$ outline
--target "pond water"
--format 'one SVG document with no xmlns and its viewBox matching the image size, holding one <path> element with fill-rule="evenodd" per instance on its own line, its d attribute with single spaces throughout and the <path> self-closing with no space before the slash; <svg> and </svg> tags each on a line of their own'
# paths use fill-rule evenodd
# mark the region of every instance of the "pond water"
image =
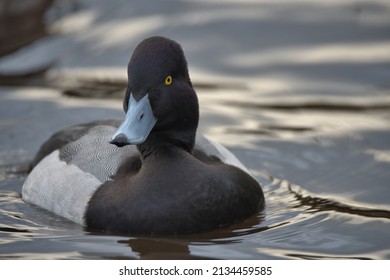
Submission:
<svg viewBox="0 0 390 280">
<path fill-rule="evenodd" d="M 230 3 L 221 11 L 218 3 L 198 5 L 190 1 L 170 1 L 188 4 L 199 13 L 202 25 L 193 18 L 180 17 L 187 25 L 171 24 L 162 17 L 147 16 L 148 4 L 138 10 L 154 32 L 162 31 L 159 24 L 169 27 L 163 35 L 178 38 L 187 54 L 191 75 L 199 97 L 201 114 L 199 131 L 224 144 L 248 167 L 262 185 L 266 200 L 266 209 L 240 224 L 208 233 L 188 236 L 164 236 L 105 235 L 86 231 L 80 226 L 39 208 L 23 202 L 20 194 L 26 175 L 26 167 L 43 141 L 56 131 L 70 125 L 94 120 L 123 117 L 121 95 L 125 86 L 126 62 L 118 59 L 128 52 L 119 36 L 116 47 L 91 46 L 106 29 L 126 20 L 117 18 L 115 22 L 100 14 L 88 37 L 80 37 L 80 30 L 39 43 L 0 63 L 0 70 L 13 66 L 12 75 L 19 71 L 17 59 L 32 53 L 35 58 L 27 61 L 25 67 L 40 70 L 56 52 L 58 47 L 80 46 L 78 55 L 69 51 L 38 85 L 24 84 L 0 87 L 0 259 L 7 259 L 304 259 L 390 259 L 390 56 L 381 50 L 390 44 L 390 21 L 372 23 L 375 14 L 377 20 L 390 10 L 379 9 L 373 4 L 360 7 L 359 22 L 350 14 L 356 7 L 347 0 L 345 6 L 306 7 L 313 14 L 327 14 L 332 20 L 308 16 L 299 22 L 302 6 L 242 5 L 240 10 Z M 64 26 L 75 17 L 88 29 L 93 12 L 89 1 L 81 1 L 86 7 L 63 21 Z M 259 49 L 250 47 L 258 40 L 239 32 L 243 27 L 263 35 Z M 213 39 L 210 35 L 223 25 L 239 36 L 234 38 L 224 33 Z M 204 47 L 187 33 L 189 28 L 197 31 L 192 36 L 203 35 L 210 44 Z M 230 46 L 223 54 L 214 48 L 224 43 Z M 135 46 L 139 37 L 147 37 L 149 30 L 133 36 Z M 93 9 L 107 10 L 107 4 L 99 2 Z M 215 21 L 210 17 L 213 9 L 220 11 Z M 313 20 L 317 25 L 308 29 L 303 28 Z M 316 29 L 326 32 L 317 36 Z M 44 56 L 47 49 L 56 50 Z M 237 17 L 229 20 L 234 10 Z M 115 50 L 110 60 L 107 53 Z M 287 44 L 275 50 L 271 47 Z M 250 20 L 242 20 L 248 13 Z M 309 29 L 312 36 L 305 37 Z M 259 17 L 266 12 L 269 17 Z M 337 23 L 342 27 L 334 30 Z M 265 26 L 275 31 L 266 31 Z M 234 42 L 239 37 L 241 44 Z"/>
</svg>

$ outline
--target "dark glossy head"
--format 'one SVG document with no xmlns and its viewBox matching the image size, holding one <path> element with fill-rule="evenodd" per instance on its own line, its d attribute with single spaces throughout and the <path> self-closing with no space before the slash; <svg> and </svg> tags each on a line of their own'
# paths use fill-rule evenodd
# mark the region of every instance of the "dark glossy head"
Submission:
<svg viewBox="0 0 390 280">
<path fill-rule="evenodd" d="M 151 37 L 141 42 L 134 51 L 128 65 L 128 93 L 131 92 L 136 99 L 138 99 L 146 93 L 152 90 L 159 90 L 164 91 L 169 89 L 165 84 L 165 80 L 169 75 L 173 78 L 172 82 L 183 82 L 192 87 L 188 72 L 187 63 L 182 49 L 180 45 L 174 41 L 163 37 Z M 125 99 L 124 106 L 126 112 L 127 103 Z"/>
<path fill-rule="evenodd" d="M 174 41 L 163 37 L 151 37 L 141 42 L 134 51 L 128 66 L 128 87 L 124 101 L 124 109 L 127 114 L 125 121 L 119 128 L 111 142 L 118 146 L 130 144 L 136 144 L 144 146 L 170 144 L 183 148 L 188 151 L 192 151 L 199 117 L 198 101 L 189 77 L 187 63 L 181 46 Z"/>
</svg>

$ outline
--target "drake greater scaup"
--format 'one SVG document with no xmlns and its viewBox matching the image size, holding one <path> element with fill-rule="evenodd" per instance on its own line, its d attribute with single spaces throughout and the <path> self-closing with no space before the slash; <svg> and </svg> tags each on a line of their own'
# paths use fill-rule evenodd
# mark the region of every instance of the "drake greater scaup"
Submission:
<svg viewBox="0 0 390 280">
<path fill-rule="evenodd" d="M 199 117 L 198 100 L 189 77 L 186 60 L 180 45 L 174 41 L 163 37 L 151 37 L 141 42 L 134 51 L 128 66 L 128 85 L 123 104 L 126 117 L 121 124 L 116 120 L 101 121 L 79 125 L 58 132 L 45 142 L 33 161 L 33 168 L 23 186 L 22 196 L 25 201 L 39 206 L 91 229 L 107 232 L 124 232 L 136 234 L 188 234 L 209 231 L 241 221 L 264 208 L 264 197 L 261 187 L 234 155 L 222 146 L 196 133 Z"/>
</svg>

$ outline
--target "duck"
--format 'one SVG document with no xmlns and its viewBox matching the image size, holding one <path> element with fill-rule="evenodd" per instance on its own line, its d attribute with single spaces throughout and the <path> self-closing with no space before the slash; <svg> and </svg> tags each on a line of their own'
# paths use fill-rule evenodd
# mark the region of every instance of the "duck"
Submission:
<svg viewBox="0 0 390 280">
<path fill-rule="evenodd" d="M 88 230 L 109 233 L 168 235 L 193 234 L 211 231 L 243 221 L 264 209 L 265 201 L 261 186 L 245 167 L 227 148 L 197 132 L 199 117 L 199 105 L 197 95 L 190 79 L 187 63 L 182 47 L 174 40 L 159 35 L 142 40 L 133 51 L 127 68 L 128 84 L 123 101 L 124 120 L 103 120 L 76 125 L 59 131 L 51 136 L 41 147 L 32 162 L 32 168 L 23 185 L 22 197 L 25 202 L 38 206 L 81 225 Z"/>
</svg>

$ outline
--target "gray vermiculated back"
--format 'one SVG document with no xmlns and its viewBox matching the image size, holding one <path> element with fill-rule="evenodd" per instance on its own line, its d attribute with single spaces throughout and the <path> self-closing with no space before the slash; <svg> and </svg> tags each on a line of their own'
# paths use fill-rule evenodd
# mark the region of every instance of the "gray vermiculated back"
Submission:
<svg viewBox="0 0 390 280">
<path fill-rule="evenodd" d="M 115 174 L 121 163 L 128 157 L 135 156 L 139 154 L 135 146 L 131 145 L 119 148 L 109 143 L 111 137 L 115 132 L 116 128 L 111 126 L 97 126 L 90 129 L 88 133 L 76 141 L 70 143 L 63 147 L 60 152 L 60 158 L 69 164 L 73 164 L 79 167 L 80 169 L 93 175 L 102 183 L 108 180 L 111 176 Z"/>
</svg>

